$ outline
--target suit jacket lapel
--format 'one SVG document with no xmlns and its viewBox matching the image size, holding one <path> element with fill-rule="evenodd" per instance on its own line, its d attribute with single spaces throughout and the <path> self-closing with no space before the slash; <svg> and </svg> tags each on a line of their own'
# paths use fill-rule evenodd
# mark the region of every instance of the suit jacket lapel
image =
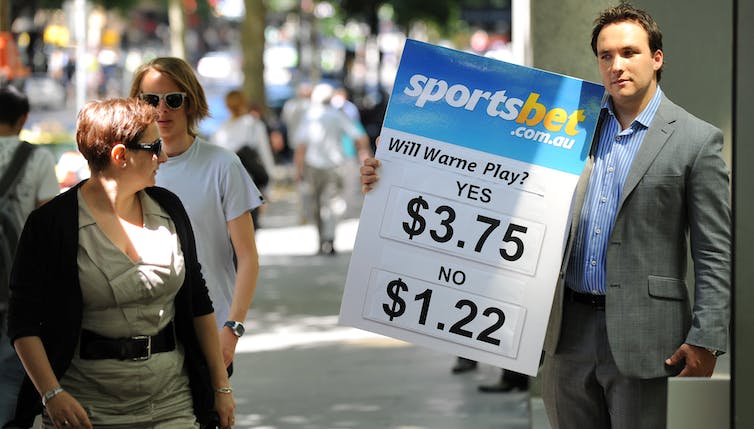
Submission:
<svg viewBox="0 0 754 429">
<path fill-rule="evenodd" d="M 624 202 L 637 185 L 653 162 L 657 155 L 675 130 L 676 116 L 673 112 L 675 106 L 663 95 L 657 111 L 650 125 L 638 151 L 635 158 L 632 163 L 622 191 L 621 198 L 618 209 L 619 213 Z"/>
</svg>

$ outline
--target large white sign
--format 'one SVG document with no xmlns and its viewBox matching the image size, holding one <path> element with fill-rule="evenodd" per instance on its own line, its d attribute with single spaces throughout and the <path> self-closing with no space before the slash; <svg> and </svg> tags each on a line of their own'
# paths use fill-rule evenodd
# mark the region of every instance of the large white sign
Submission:
<svg viewBox="0 0 754 429">
<path fill-rule="evenodd" d="M 340 323 L 349 325 L 535 376 L 564 247 L 574 191 L 589 150 L 604 89 L 596 84 L 409 40 L 406 44 L 383 127 L 376 156 L 382 161 L 376 188 L 366 195 L 341 307 Z"/>
</svg>

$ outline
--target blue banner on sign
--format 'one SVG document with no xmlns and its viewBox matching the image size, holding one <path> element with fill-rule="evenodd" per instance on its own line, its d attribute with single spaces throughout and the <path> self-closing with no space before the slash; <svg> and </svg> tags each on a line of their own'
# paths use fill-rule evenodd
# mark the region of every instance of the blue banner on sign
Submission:
<svg viewBox="0 0 754 429">
<path fill-rule="evenodd" d="M 404 49 L 384 122 L 385 127 L 577 175 L 582 171 L 598 120 L 604 89 L 601 85 L 554 73 L 522 66 L 407 39 Z"/>
</svg>

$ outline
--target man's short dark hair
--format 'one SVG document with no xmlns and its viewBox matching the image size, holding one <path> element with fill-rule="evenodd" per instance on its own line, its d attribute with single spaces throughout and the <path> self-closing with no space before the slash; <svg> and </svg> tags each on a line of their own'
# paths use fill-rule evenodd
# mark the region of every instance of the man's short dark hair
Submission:
<svg viewBox="0 0 754 429">
<path fill-rule="evenodd" d="M 592 31 L 591 44 L 592 49 L 595 55 L 598 55 L 597 50 L 597 41 L 599 34 L 606 25 L 628 21 L 635 22 L 644 28 L 648 35 L 650 52 L 653 54 L 658 50 L 662 50 L 662 33 L 658 25 L 649 13 L 641 9 L 638 9 L 626 1 L 616 6 L 611 7 L 601 12 L 594 22 L 594 27 Z M 656 73 L 657 81 L 660 81 L 662 67 Z"/>
<path fill-rule="evenodd" d="M 0 106 L 3 106 L 0 110 L 0 123 L 11 125 L 15 125 L 20 118 L 29 112 L 30 106 L 27 96 L 15 87 L 11 85 L 6 85 L 0 88 Z"/>
</svg>

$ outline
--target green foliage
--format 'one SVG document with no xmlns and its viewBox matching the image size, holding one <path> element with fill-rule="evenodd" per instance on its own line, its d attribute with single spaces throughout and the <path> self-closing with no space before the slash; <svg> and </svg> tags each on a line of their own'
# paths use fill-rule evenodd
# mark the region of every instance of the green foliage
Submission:
<svg viewBox="0 0 754 429">
<path fill-rule="evenodd" d="M 108 9 L 114 9 L 122 12 L 127 11 L 138 4 L 138 0 L 87 0 L 91 3 L 100 5 Z M 64 0 L 36 0 L 37 7 L 45 9 L 50 8 L 62 8 Z"/>
<path fill-rule="evenodd" d="M 409 28 L 411 24 L 417 21 L 424 21 L 439 28 L 446 28 L 451 25 L 454 18 L 458 16 L 459 4 L 456 0 L 395 0 L 391 1 L 373 0 L 339 0 L 339 6 L 346 16 L 353 18 L 362 18 L 374 28 L 377 23 L 377 11 L 382 4 L 388 4 L 393 8 L 395 23 L 404 28 Z"/>
</svg>

